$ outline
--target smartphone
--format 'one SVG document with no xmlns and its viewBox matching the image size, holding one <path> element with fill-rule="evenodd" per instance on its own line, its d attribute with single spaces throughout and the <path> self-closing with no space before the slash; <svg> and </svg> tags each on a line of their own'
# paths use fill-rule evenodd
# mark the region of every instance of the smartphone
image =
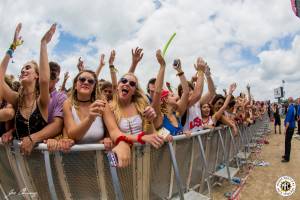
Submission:
<svg viewBox="0 0 300 200">
<path fill-rule="evenodd" d="M 107 153 L 107 155 L 109 162 L 110 166 L 115 167 L 119 166 L 118 165 L 118 160 L 116 154 L 113 152 L 111 151 Z"/>
</svg>

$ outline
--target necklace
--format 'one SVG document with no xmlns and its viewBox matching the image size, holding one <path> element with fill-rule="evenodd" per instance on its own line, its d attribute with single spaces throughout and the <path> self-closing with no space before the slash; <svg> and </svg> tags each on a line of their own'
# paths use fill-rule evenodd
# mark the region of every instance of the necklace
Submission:
<svg viewBox="0 0 300 200">
<path fill-rule="evenodd" d="M 77 99 L 78 102 L 85 103 L 90 102 L 90 100 L 81 100 Z"/>
<path fill-rule="evenodd" d="M 34 105 L 36 101 L 35 99 L 32 103 L 29 113 L 26 117 L 25 115 L 26 118 L 22 117 L 25 119 L 24 124 L 28 125 L 27 126 L 27 131 L 29 139 L 32 141 L 31 137 L 30 136 L 31 132 L 30 134 L 30 119 Z M 18 132 L 17 123 L 16 118 L 17 120 L 17 115 L 21 115 L 22 116 L 20 109 L 20 98 L 19 96 L 17 109 L 16 113 L 15 118 L 15 124 L 17 139 L 20 140 L 20 137 Z M 27 108 L 29 107 L 24 107 Z"/>
</svg>

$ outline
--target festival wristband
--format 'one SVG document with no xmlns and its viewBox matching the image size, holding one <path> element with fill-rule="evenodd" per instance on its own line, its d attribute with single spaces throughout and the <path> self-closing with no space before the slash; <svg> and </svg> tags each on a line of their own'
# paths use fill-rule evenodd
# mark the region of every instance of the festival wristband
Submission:
<svg viewBox="0 0 300 200">
<path fill-rule="evenodd" d="M 137 135 L 137 141 L 141 144 L 145 144 L 145 143 L 142 139 L 142 138 L 145 134 L 146 133 L 142 131 L 142 132 Z"/>
<path fill-rule="evenodd" d="M 13 57 L 13 53 L 14 53 L 13 49 L 9 48 L 6 53 L 10 56 L 11 59 Z"/>
<path fill-rule="evenodd" d="M 129 144 L 130 147 L 133 146 L 133 142 L 127 137 L 124 135 L 119 136 L 116 140 L 115 143 L 117 145 L 122 141 L 128 144 Z"/>
<path fill-rule="evenodd" d="M 184 75 L 184 72 L 182 71 L 178 73 L 177 72 L 177 76 L 181 76 Z"/>
</svg>

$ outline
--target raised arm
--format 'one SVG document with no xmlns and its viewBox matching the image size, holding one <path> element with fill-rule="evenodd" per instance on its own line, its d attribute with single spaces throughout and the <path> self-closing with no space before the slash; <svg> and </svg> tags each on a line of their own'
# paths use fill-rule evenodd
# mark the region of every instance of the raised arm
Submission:
<svg viewBox="0 0 300 200">
<path fill-rule="evenodd" d="M 13 41 L 9 49 L 6 53 L 1 63 L 0 70 L 0 86 L 1 94 L 5 100 L 6 100 L 13 105 L 16 105 L 17 100 L 18 96 L 18 93 L 12 90 L 5 82 L 5 75 L 8 65 L 9 62 L 13 54 L 16 49 L 16 47 L 22 43 L 21 41 L 21 37 L 19 35 L 23 24 L 19 23 L 16 28 L 14 35 Z"/>
<path fill-rule="evenodd" d="M 161 52 L 161 50 L 157 50 L 156 52 L 156 56 L 157 60 L 160 65 L 160 68 L 158 73 L 157 78 L 155 82 L 155 90 L 152 103 L 152 107 L 153 107 L 157 115 L 157 116 L 154 120 L 155 129 L 162 125 L 163 117 L 161 110 L 160 109 L 160 101 L 161 93 L 163 86 L 165 70 L 166 64 Z"/>
<path fill-rule="evenodd" d="M 178 72 L 177 75 L 178 76 L 179 76 L 183 91 L 182 95 L 180 99 L 177 103 L 177 111 L 180 116 L 182 116 L 185 112 L 187 108 L 189 95 L 189 88 L 188 83 L 185 76 L 183 71 L 181 67 L 181 62 L 178 58 L 177 63 L 175 62 L 173 66 L 174 66 L 174 69 Z M 178 65 L 175 65 L 176 64 Z"/>
<path fill-rule="evenodd" d="M 112 49 L 109 60 L 109 65 L 111 77 L 112 83 L 113 93 L 115 93 L 117 89 L 117 76 L 116 74 L 117 70 L 114 65 L 115 55 L 116 54 L 114 49 L 113 51 Z"/>
<path fill-rule="evenodd" d="M 206 94 L 201 98 L 200 103 L 202 105 L 206 103 L 209 103 L 214 96 L 216 95 L 215 88 L 213 80 L 211 76 L 211 74 L 209 66 L 208 66 L 206 62 L 205 65 L 206 63 L 205 71 L 206 81 L 207 79 L 208 90 L 207 94 Z"/>
<path fill-rule="evenodd" d="M 105 65 L 105 61 L 104 60 L 105 56 L 106 55 L 102 54 L 100 56 L 100 60 L 97 70 L 96 68 L 96 72 L 95 72 L 98 79 L 98 77 L 101 71 Z"/>
<path fill-rule="evenodd" d="M 40 61 L 39 80 L 40 94 L 39 98 L 39 102 L 43 109 L 48 109 L 48 104 L 50 100 L 49 89 L 50 69 L 48 60 L 47 45 L 51 40 L 53 35 L 54 35 L 56 28 L 56 24 L 53 24 L 43 37 L 41 41 L 40 54 Z"/>
<path fill-rule="evenodd" d="M 83 70 L 84 70 L 84 61 L 80 59 L 82 58 L 80 56 L 78 60 L 77 67 L 79 72 Z"/>
<path fill-rule="evenodd" d="M 66 83 L 69 78 L 69 72 L 65 72 L 64 77 L 64 79 L 60 89 L 61 92 L 65 92 L 66 90 Z"/>
<path fill-rule="evenodd" d="M 234 83 L 230 85 L 228 92 L 228 94 L 225 101 L 223 105 L 212 117 L 212 118 L 215 123 L 220 119 L 227 107 L 230 102 L 232 94 L 236 88 L 236 83 Z"/>
<path fill-rule="evenodd" d="M 143 53 L 142 51 L 144 50 L 138 47 L 137 46 L 135 50 L 132 49 L 131 51 L 132 53 L 132 63 L 130 68 L 128 72 L 133 73 L 134 73 L 136 68 L 138 64 L 141 60 L 142 59 L 144 54 Z"/>
<path fill-rule="evenodd" d="M 251 102 L 251 98 L 250 85 L 248 83 L 246 88 L 247 88 L 248 97 L 248 101 Z"/>
<path fill-rule="evenodd" d="M 204 80 L 205 63 L 203 59 L 200 56 L 197 60 L 197 64 L 194 65 L 195 68 L 197 72 L 197 77 L 195 87 L 193 92 L 191 96 L 189 97 L 188 102 L 188 107 L 190 107 L 200 100 L 203 92 Z"/>
</svg>

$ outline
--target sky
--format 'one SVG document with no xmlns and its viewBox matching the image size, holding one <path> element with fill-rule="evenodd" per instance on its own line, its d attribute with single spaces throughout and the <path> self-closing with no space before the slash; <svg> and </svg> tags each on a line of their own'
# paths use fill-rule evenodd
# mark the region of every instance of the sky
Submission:
<svg viewBox="0 0 300 200">
<path fill-rule="evenodd" d="M 138 46 L 144 49 L 144 56 L 136 70 L 141 85 L 144 89 L 148 80 L 156 76 L 159 68 L 155 55 L 156 49 L 162 49 L 165 43 L 175 31 L 177 35 L 170 46 L 165 57 L 167 64 L 165 80 L 171 82 L 174 87 L 180 82 L 172 66 L 173 59 L 180 58 L 182 62 L 182 67 L 188 79 L 195 73 L 193 65 L 199 56 L 205 59 L 211 68 L 212 74 L 218 93 L 235 81 L 238 85 L 236 96 L 241 91 L 245 92 L 246 84 L 250 84 L 252 93 L 255 99 L 260 100 L 274 99 L 274 89 L 282 85 L 282 80 L 285 80 L 286 96 L 291 96 L 295 98 L 300 96 L 300 19 L 295 16 L 291 8 L 290 0 L 274 0 L 270 1 L 258 0 L 129 0 L 92 1 L 68 0 L 61 1 L 43 0 L 38 1 L 30 0 L 1 0 L 0 5 L 0 52 L 4 55 L 12 40 L 15 28 L 19 21 L 23 24 L 21 34 L 24 40 L 24 44 L 16 50 L 13 58 L 14 62 L 9 64 L 8 72 L 16 76 L 20 73 L 21 65 L 30 60 L 39 60 L 39 49 L 41 37 L 48 29 L 52 23 L 58 23 L 58 28 L 48 48 L 49 60 L 58 62 L 63 69 L 60 77 L 62 81 L 64 72 L 68 71 L 72 79 L 78 72 L 76 66 L 78 58 L 82 57 L 88 69 L 95 70 L 98 66 L 100 54 L 105 53 L 106 65 L 99 77 L 110 80 L 108 65 L 109 54 L 112 49 L 116 49 L 116 56 L 115 65 L 118 69 L 119 77 L 128 71 L 131 63 L 131 49 Z M 71 86 L 71 79 L 66 86 Z"/>
</svg>

